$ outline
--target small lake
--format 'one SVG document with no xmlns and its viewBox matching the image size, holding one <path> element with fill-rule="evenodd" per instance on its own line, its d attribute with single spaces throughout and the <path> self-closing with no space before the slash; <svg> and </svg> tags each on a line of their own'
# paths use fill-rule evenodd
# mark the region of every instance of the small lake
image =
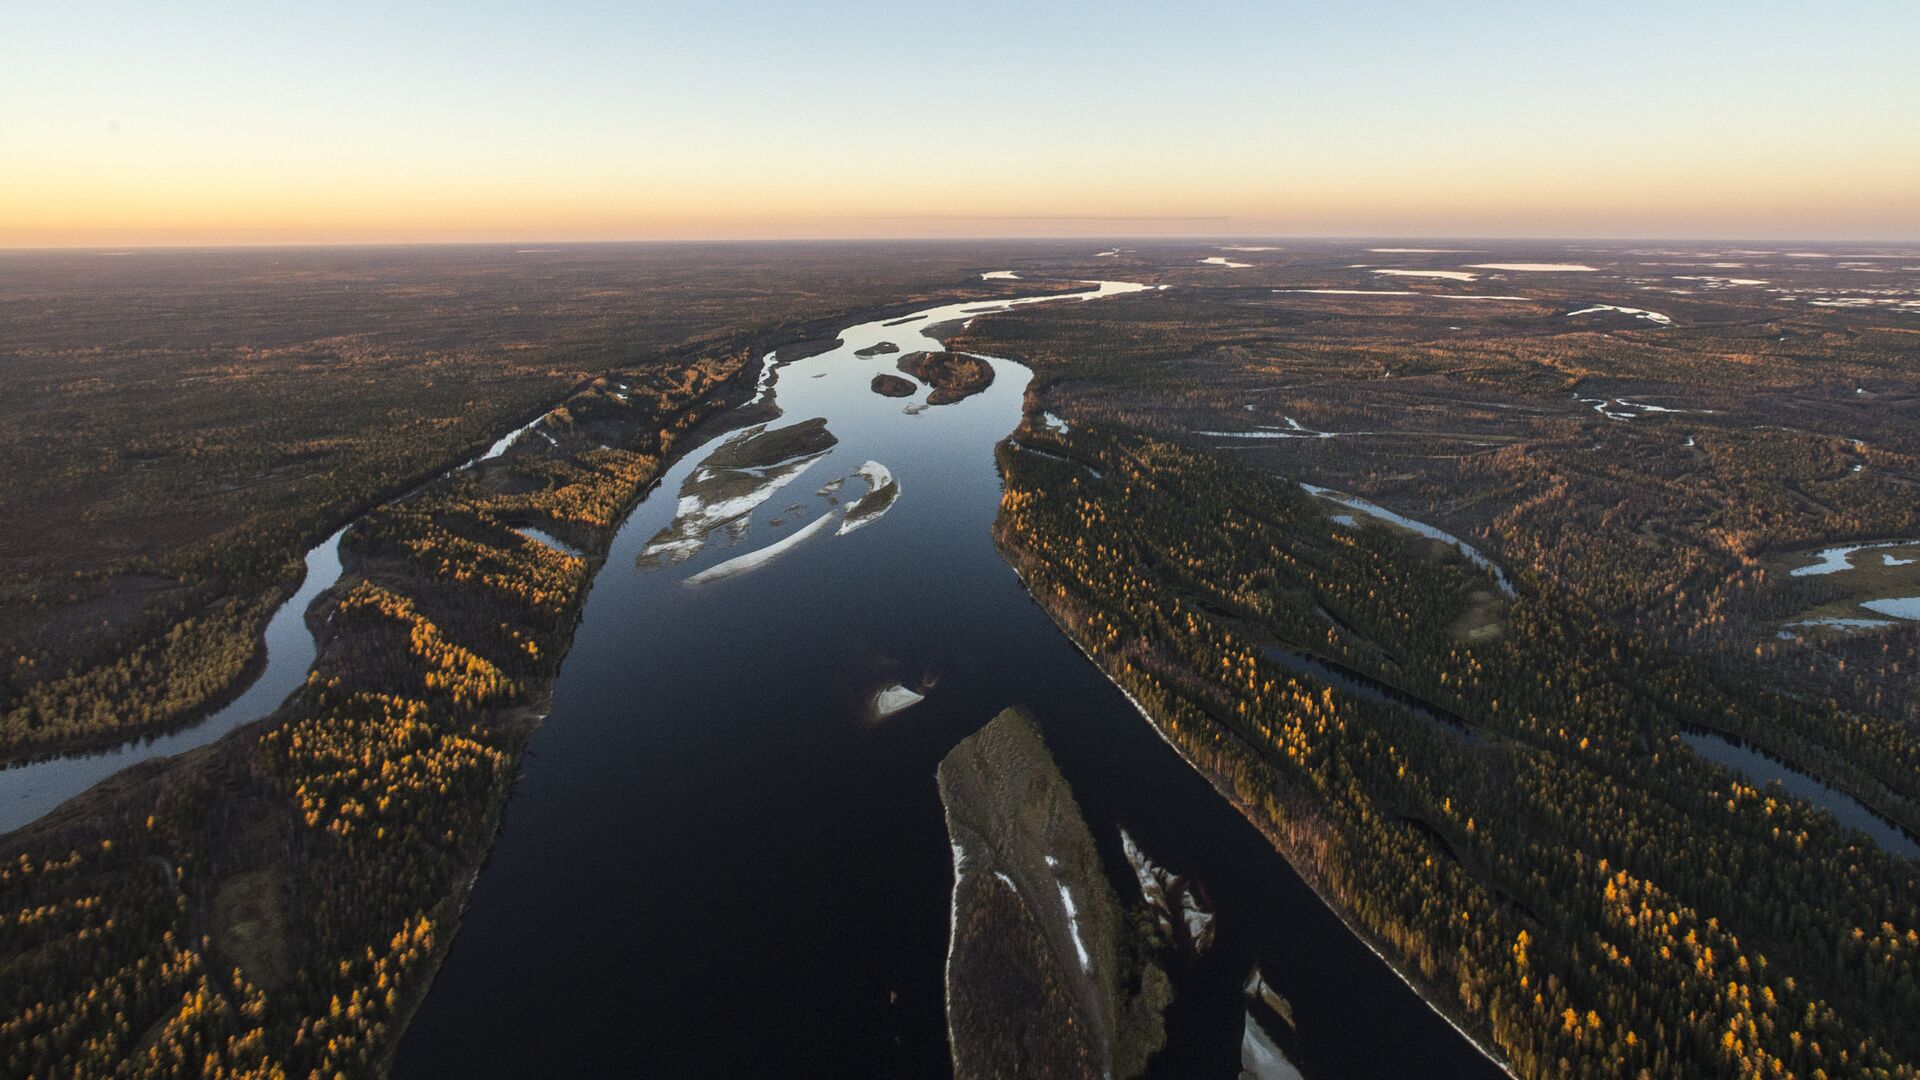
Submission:
<svg viewBox="0 0 1920 1080">
<path fill-rule="evenodd" d="M 1273 645 L 1260 647 L 1263 657 L 1295 673 L 1377 703 L 1400 706 L 1476 743 L 1480 741 L 1463 717 L 1378 679 L 1334 661 Z"/>
<path fill-rule="evenodd" d="M 1920 621 L 1920 596 L 1894 597 L 1861 601 L 1860 606 L 1880 614 L 1889 615 L 1903 620 Z"/>
<path fill-rule="evenodd" d="M 773 429 L 823 417 L 837 444 L 717 478 L 724 436 L 677 463 L 623 525 L 591 589 L 574 642 L 450 954 L 398 1052 L 397 1077 L 572 1075 L 927 1077 L 949 1072 L 943 984 L 953 866 L 934 774 L 943 754 L 1009 704 L 1031 707 L 1086 816 L 1117 893 L 1137 901 L 1137 886 L 1120 841 L 1122 827 L 1161 865 L 1204 883 L 1218 916 L 1214 949 L 1173 971 L 1179 994 L 1168 1015 L 1170 1046 L 1152 1065 L 1158 1077 L 1234 1077 L 1240 1066 L 1247 1012 L 1241 987 L 1256 962 L 1298 1021 L 1286 1051 L 1307 1078 L 1502 1075 L 1342 924 L 1252 827 L 1192 771 L 1031 600 L 990 539 L 1002 487 L 992 451 L 1019 424 L 1028 370 L 1002 360 L 987 391 L 948 406 L 874 395 L 869 383 L 905 353 L 939 346 L 922 331 L 1003 306 L 974 302 L 847 328 L 833 351 L 778 366 L 762 384 L 785 413 Z M 894 686 L 924 694 L 901 709 L 876 721 L 875 697 Z M 898 495 L 876 516 L 861 514 L 858 501 L 890 480 Z M 731 521 L 714 520 L 713 506 L 748 507 Z M 1139 288 L 1108 282 L 1089 295 L 1106 297 Z M 884 341 L 900 353 L 856 355 Z"/>
<path fill-rule="evenodd" d="M 543 544 L 571 557 L 584 558 L 584 553 L 579 549 L 561 540 L 544 530 L 531 526 L 515 526 L 513 530 L 530 539 Z"/>
<path fill-rule="evenodd" d="M 1854 555 L 1861 552 L 1913 547 L 1920 547 L 1920 539 L 1906 539 L 1867 542 L 1829 547 L 1811 555 L 1813 561 L 1790 570 L 1789 574 L 1794 577 L 1821 576 L 1845 571 L 1858 565 L 1853 560 Z M 1904 565 L 1910 560 L 1888 555 L 1885 562 L 1889 565 Z"/>
</svg>

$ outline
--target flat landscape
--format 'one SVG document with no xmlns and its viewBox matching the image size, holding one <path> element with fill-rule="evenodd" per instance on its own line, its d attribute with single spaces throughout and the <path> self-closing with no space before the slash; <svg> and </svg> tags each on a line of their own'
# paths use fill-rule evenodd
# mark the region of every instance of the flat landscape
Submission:
<svg viewBox="0 0 1920 1080">
<path fill-rule="evenodd" d="M 767 1045 L 791 1075 L 1691 1075 L 1916 1075 L 1920 946 L 1920 246 L 1277 240 L 497 247 L 8 253 L 0 264 L 0 455 L 7 463 L 0 795 L 0 1070 L 7 1075 L 462 1075 L 605 1071 L 641 1059 L 673 1075 L 737 1075 Z"/>
<path fill-rule="evenodd" d="M 0 268 L 0 381 L 14 418 L 0 433 L 0 459 L 9 478 L 0 512 L 19 525 L 0 534 L 0 632 L 8 659 L 0 757 L 89 747 L 178 725 L 215 707 L 259 657 L 255 641 L 275 602 L 295 587 L 302 553 L 361 511 L 469 458 L 595 380 L 637 377 L 691 351 L 725 351 L 776 330 L 802 337 L 810 320 L 927 295 L 985 252 L 895 254 L 822 245 L 783 248 L 576 245 L 571 247 L 256 251 L 10 252 Z"/>
<path fill-rule="evenodd" d="M 22 5 L 0 33 L 0 1080 L 512 1080 L 554 1077 L 890 1080 L 1920 1080 L 1920 139 L 1920 6 L 1908 1 L 1673 3 L 1015 4 L 227 3 Z"/>
</svg>

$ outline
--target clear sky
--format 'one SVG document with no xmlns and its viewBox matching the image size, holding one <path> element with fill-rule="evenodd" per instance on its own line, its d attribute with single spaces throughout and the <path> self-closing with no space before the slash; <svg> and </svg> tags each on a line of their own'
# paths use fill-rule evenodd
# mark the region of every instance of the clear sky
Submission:
<svg viewBox="0 0 1920 1080">
<path fill-rule="evenodd" d="M 732 2 L 409 3 L 17 1 L 0 6 L 0 246 L 240 242 L 1037 235 L 1581 236 L 1920 239 L 1920 1 L 1616 3 L 1266 3 Z"/>
</svg>

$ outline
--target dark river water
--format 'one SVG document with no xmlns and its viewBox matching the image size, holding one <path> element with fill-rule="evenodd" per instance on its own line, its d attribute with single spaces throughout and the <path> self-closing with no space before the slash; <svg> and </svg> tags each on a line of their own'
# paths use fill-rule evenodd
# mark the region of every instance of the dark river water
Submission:
<svg viewBox="0 0 1920 1080">
<path fill-rule="evenodd" d="M 1240 986 L 1254 962 L 1292 1003 L 1298 1031 L 1286 1049 L 1307 1077 L 1496 1076 L 1498 1071 L 1357 941 L 1248 824 L 1178 757 L 1027 596 L 989 537 L 1001 489 L 992 448 L 1018 424 L 1027 369 L 1002 361 L 987 393 L 917 412 L 868 388 L 898 357 L 853 353 L 884 339 L 908 351 L 929 346 L 916 328 L 977 312 L 977 303 L 942 309 L 915 323 L 851 327 L 835 351 L 780 367 L 771 392 L 784 413 L 775 428 L 823 416 L 839 443 L 825 456 L 760 472 L 779 489 L 685 560 L 700 532 L 683 528 L 647 549 L 670 520 L 704 521 L 697 499 L 675 500 L 716 442 L 682 460 L 629 518 L 592 588 L 576 638 L 448 960 L 400 1048 L 395 1074 L 406 1077 L 623 1075 L 917 1077 L 949 1073 L 942 989 L 953 866 L 933 774 L 943 754 L 1007 705 L 1030 707 L 1084 810 L 1122 898 L 1139 896 L 1120 850 L 1123 826 L 1155 861 L 1203 882 L 1218 912 L 1218 944 L 1201 961 L 1174 970 L 1179 996 L 1169 1015 L 1170 1046 L 1153 1064 L 1161 1077 L 1233 1077 L 1239 1069 L 1245 1013 Z M 842 535 L 846 506 L 868 488 L 855 470 L 870 461 L 892 473 L 901 495 L 884 515 Z M 926 699 L 882 721 L 871 718 L 873 694 L 895 682 L 924 689 Z M 783 540 L 778 557 L 737 575 L 687 579 Z M 842 476 L 837 505 L 815 492 Z"/>
<path fill-rule="evenodd" d="M 1680 736 L 1694 752 L 1733 770 L 1750 782 L 1765 786 L 1778 785 L 1785 793 L 1804 799 L 1827 810 L 1841 825 L 1867 834 L 1875 843 L 1892 854 L 1910 859 L 1920 859 L 1920 841 L 1852 796 L 1817 779 L 1789 763 L 1733 736 L 1689 725 Z"/>
</svg>

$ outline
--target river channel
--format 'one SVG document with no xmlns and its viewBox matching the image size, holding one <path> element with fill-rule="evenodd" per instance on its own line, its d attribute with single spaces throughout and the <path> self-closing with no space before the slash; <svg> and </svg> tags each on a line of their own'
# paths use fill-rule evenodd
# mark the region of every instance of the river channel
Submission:
<svg viewBox="0 0 1920 1080">
<path fill-rule="evenodd" d="M 1247 1018 L 1241 986 L 1254 964 L 1291 1004 L 1296 1027 L 1279 1040 L 1306 1077 L 1495 1076 L 1500 1072 L 1343 926 L 1268 843 L 1174 753 L 1028 597 L 989 535 L 1001 492 L 993 448 L 1020 424 L 1028 369 L 999 359 L 989 389 L 951 405 L 880 396 L 869 387 L 905 353 L 940 347 L 926 332 L 1008 305 L 976 301 L 846 328 L 832 351 L 769 367 L 762 390 L 782 411 L 770 430 L 823 418 L 834 445 L 740 468 L 724 464 L 760 426 L 721 436 L 681 460 L 624 523 L 592 588 L 572 647 L 447 961 L 400 1047 L 395 1075 L 938 1076 L 950 1070 L 942 989 L 953 869 L 934 772 L 946 751 L 1010 704 L 1030 707 L 1085 813 L 1119 896 L 1139 899 L 1121 844 L 1122 827 L 1154 861 L 1203 883 L 1217 913 L 1218 939 L 1204 958 L 1175 966 L 1168 1048 L 1153 1061 L 1154 1076 L 1237 1076 Z M 1105 282 L 1080 298 L 1105 303 L 1138 287 Z"/>
</svg>

